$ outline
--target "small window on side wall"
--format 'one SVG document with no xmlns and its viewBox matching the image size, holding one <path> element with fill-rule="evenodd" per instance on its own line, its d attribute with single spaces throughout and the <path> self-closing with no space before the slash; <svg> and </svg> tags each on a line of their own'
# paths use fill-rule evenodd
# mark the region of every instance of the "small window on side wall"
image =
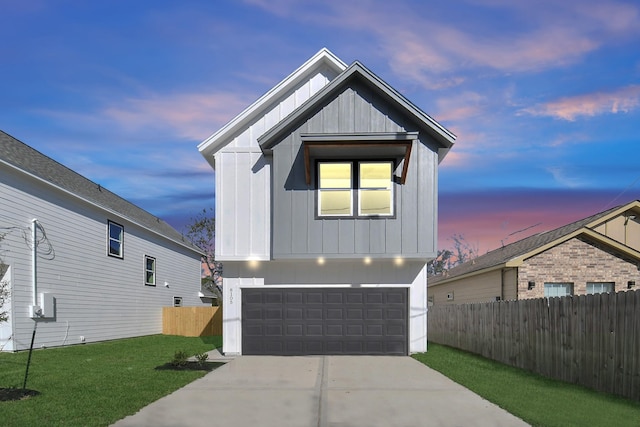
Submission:
<svg viewBox="0 0 640 427">
<path fill-rule="evenodd" d="M 121 225 L 116 223 L 109 220 L 108 223 L 108 227 L 107 252 L 110 257 L 124 258 L 124 227 Z"/>
<path fill-rule="evenodd" d="M 152 257 L 145 255 L 145 285 L 150 286 L 156 286 L 156 259 Z"/>
</svg>

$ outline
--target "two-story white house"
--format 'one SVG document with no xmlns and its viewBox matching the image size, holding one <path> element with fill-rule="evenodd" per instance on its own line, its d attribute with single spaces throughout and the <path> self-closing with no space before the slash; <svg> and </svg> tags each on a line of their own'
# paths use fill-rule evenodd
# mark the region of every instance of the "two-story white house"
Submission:
<svg viewBox="0 0 640 427">
<path fill-rule="evenodd" d="M 266 354 L 289 355 L 324 354 L 382 354 L 403 355 L 427 350 L 426 264 L 437 255 L 437 166 L 451 147 L 456 137 L 356 60 L 350 67 L 324 48 L 248 108 L 199 145 L 200 152 L 215 169 L 216 213 L 216 256 L 224 265 L 223 351 L 228 354 Z"/>
</svg>

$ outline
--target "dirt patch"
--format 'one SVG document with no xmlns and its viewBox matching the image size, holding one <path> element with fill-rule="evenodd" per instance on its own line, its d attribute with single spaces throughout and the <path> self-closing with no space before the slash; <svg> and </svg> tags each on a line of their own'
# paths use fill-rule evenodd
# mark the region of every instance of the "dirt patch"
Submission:
<svg viewBox="0 0 640 427">
<path fill-rule="evenodd" d="M 209 372 L 225 364 L 222 362 L 207 362 L 201 363 L 194 361 L 190 361 L 183 364 L 178 365 L 169 363 L 159 366 L 154 369 L 159 370 L 174 370 L 181 371 L 192 370 L 205 371 Z"/>
<path fill-rule="evenodd" d="M 16 388 L 0 388 L 0 401 L 11 401 L 27 399 L 31 397 L 36 396 L 41 393 L 35 390 Z"/>
</svg>

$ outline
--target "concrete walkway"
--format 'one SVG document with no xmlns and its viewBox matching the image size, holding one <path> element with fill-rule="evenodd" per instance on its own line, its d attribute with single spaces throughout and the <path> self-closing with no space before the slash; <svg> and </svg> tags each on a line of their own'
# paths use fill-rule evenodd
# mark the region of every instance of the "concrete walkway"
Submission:
<svg viewBox="0 0 640 427">
<path fill-rule="evenodd" d="M 308 356 L 304 357 L 242 356 L 227 363 L 204 377 L 153 403 L 134 415 L 115 423 L 113 427 L 150 426 L 162 427 L 197 426 L 326 427 L 371 427 L 466 426 L 508 427 L 527 426 L 524 422 L 410 357 L 360 356 Z"/>
</svg>

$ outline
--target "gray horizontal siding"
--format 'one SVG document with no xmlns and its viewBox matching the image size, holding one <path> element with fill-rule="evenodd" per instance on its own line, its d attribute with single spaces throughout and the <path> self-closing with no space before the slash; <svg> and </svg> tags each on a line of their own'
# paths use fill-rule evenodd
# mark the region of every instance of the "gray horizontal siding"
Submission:
<svg viewBox="0 0 640 427">
<path fill-rule="evenodd" d="M 407 179 L 404 185 L 395 184 L 395 202 L 396 214 L 394 218 L 361 218 L 319 219 L 315 218 L 316 208 L 315 180 L 307 187 L 301 141 L 301 133 L 355 133 L 414 132 L 420 130 L 363 85 L 354 85 L 320 107 L 291 133 L 273 147 L 273 227 L 272 242 L 273 258 L 344 257 L 389 257 L 401 255 L 406 257 L 427 258 L 433 256 L 436 250 L 436 221 L 437 153 L 433 151 L 434 143 L 426 135 L 420 135 L 420 141 L 413 144 Z"/>
<path fill-rule="evenodd" d="M 41 242 L 38 246 L 38 293 L 49 292 L 56 298 L 56 318 L 39 321 L 35 346 L 57 346 L 80 343 L 79 337 L 84 336 L 88 342 L 162 333 L 162 306 L 172 306 L 174 296 L 181 296 L 185 306 L 202 305 L 198 295 L 200 280 L 200 262 L 198 254 L 137 225 L 59 191 L 17 172 L 3 170 L 0 176 L 0 203 L 3 207 L 0 217 L 0 228 L 9 232 L 0 245 L 3 251 L 3 260 L 12 267 L 12 310 L 10 314 L 15 333 L 11 338 L 14 349 L 26 349 L 29 345 L 34 321 L 29 317 L 28 308 L 32 303 L 32 289 L 30 235 L 31 220 L 35 218 L 46 232 L 46 239 L 38 232 Z M 124 225 L 124 259 L 108 257 L 106 247 L 106 224 L 109 219 Z M 144 255 L 155 257 L 157 286 L 153 287 L 144 285 Z"/>
</svg>

